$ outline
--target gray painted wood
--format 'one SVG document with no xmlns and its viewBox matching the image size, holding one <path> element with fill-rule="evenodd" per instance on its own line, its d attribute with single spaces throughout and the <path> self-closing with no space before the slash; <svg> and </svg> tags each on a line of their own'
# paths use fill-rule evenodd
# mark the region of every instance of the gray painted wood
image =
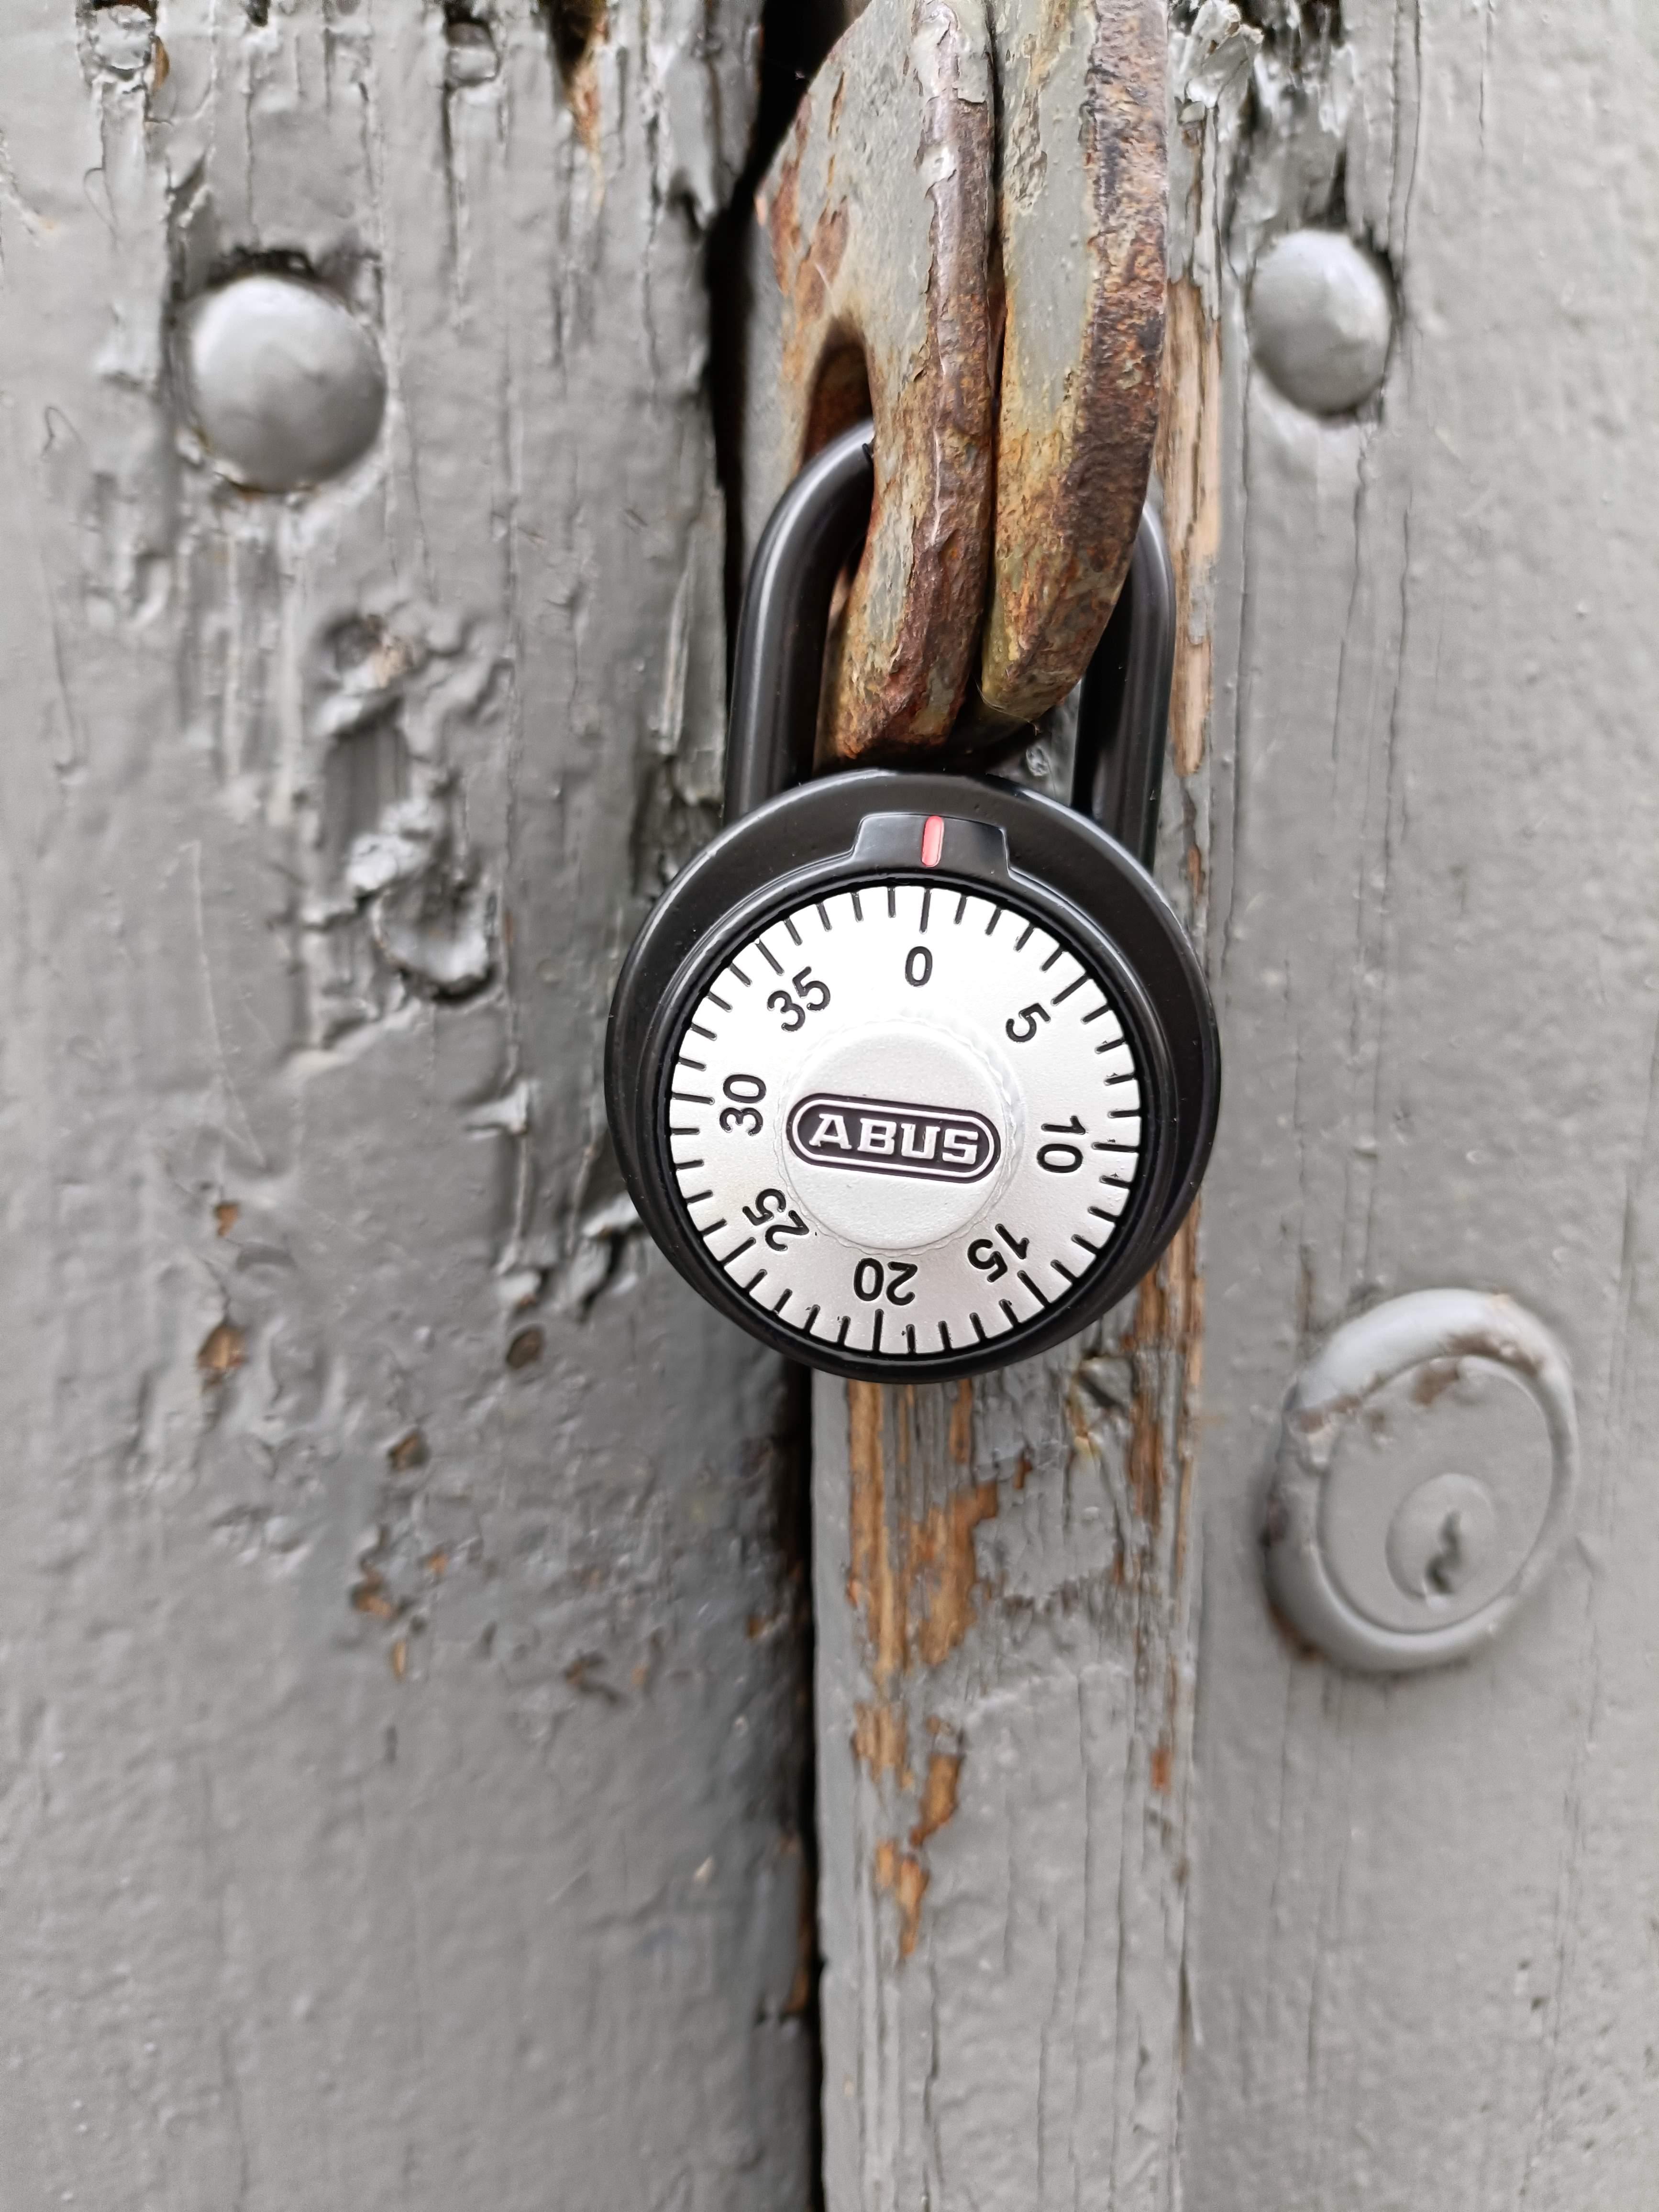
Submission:
<svg viewBox="0 0 1659 2212">
<path fill-rule="evenodd" d="M 1646 2202 L 1659 2138 L 1650 1835 L 1656 1780 L 1652 1097 L 1659 952 L 1650 867 L 1659 817 L 1650 739 L 1656 437 L 1650 390 L 1659 193 L 1649 129 L 1659 52 L 1641 11 L 1595 5 L 1557 20 L 1531 10 L 1351 1 L 1329 58 L 1279 41 L 1262 54 L 1257 84 L 1281 94 L 1230 134 L 1240 172 L 1221 264 L 1226 539 L 1216 608 L 1218 860 L 1211 922 L 1229 1056 L 1227 1111 L 1206 1202 L 1205 1566 L 1200 1666 L 1184 2192 L 1192 2204 L 1581 2208 Z M 1447 1282 L 1510 1292 L 1545 1317 L 1572 1358 L 1586 1456 L 1577 1544 L 1500 1645 L 1464 1667 L 1395 1686 L 1343 1677 L 1277 1633 L 1262 1604 L 1255 1553 L 1256 1500 L 1280 1395 L 1306 1346 L 1377 1296 Z M 1380 407 L 1346 422 L 1290 408 L 1252 366 L 1242 302 L 1253 257 L 1276 229 L 1327 211 L 1340 160 L 1347 226 L 1392 268 L 1401 315 Z"/>
<path fill-rule="evenodd" d="M 804 1689 L 787 1413 L 778 1374 L 642 1249 L 605 1147 L 597 1068 L 610 979 L 648 892 L 713 820 L 721 702 L 720 520 L 702 385 L 708 343 L 702 238 L 744 151 L 755 8 L 612 4 L 607 36 L 562 80 L 532 0 L 482 6 L 470 26 L 392 0 L 165 0 L 159 14 L 15 0 L 0 81 L 0 534 L 3 1108 L 4 1540 L 0 1546 L 0 2195 L 16 2206 L 616 2208 L 616 2212 L 765 2212 L 807 2202 L 813 2148 L 798 1808 Z M 365 459 L 315 491 L 271 500 L 222 481 L 185 424 L 170 321 L 183 300 L 248 254 L 301 256 L 372 332 L 389 378 L 385 426 Z"/>
<path fill-rule="evenodd" d="M 1565 19 L 1431 0 L 1237 8 L 1210 0 L 1173 10 L 1175 286 L 1160 471 L 1187 611 L 1159 872 L 1188 908 L 1220 992 L 1228 1063 L 1221 1141 L 1205 1196 L 1199 1265 L 1073 1350 L 951 1401 L 817 1389 L 816 1516 L 828 2188 L 832 2212 L 914 2204 L 1000 2212 L 1043 2205 L 1583 2208 L 1646 2202 L 1655 2154 L 1652 1817 L 1659 1759 L 1648 1439 L 1655 1415 L 1653 1073 L 1659 1024 L 1659 928 L 1649 886 L 1659 811 L 1649 756 L 1655 163 L 1647 141 L 1659 48 L 1635 11 L 1606 5 Z M 1341 1319 L 1387 1295 L 1443 1283 L 1510 1293 L 1543 1316 L 1574 1362 L 1587 1472 L 1575 1542 L 1501 1644 L 1468 1665 L 1394 1684 L 1346 1677 L 1275 1624 L 1261 1587 L 1259 1516 L 1282 1401 L 1301 1362 Z M 1304 412 L 1251 366 L 1248 280 L 1269 243 L 1308 222 L 1346 227 L 1384 270 L 1400 318 L 1380 398 L 1346 417 Z"/>
</svg>

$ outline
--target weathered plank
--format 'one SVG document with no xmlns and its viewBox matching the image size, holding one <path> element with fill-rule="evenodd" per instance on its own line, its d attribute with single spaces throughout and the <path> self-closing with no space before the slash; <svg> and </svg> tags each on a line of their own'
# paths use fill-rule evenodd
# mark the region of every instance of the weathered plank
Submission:
<svg viewBox="0 0 1659 2212">
<path fill-rule="evenodd" d="M 647 890 L 710 823 L 719 793 L 720 520 L 705 412 L 702 234 L 744 155 L 754 8 L 411 8 L 377 0 L 82 9 L 15 0 L 0 88 L 0 394 L 3 394 L 3 975 L 5 1543 L 0 1548 L 0 1972 L 7 2023 L 0 2113 L 7 2203 L 270 2206 L 772 2208 L 808 2201 L 813 2138 L 798 1805 L 804 1686 L 780 1376 L 641 1249 L 603 1143 L 598 1053 L 611 974 Z M 308 268 L 349 303 L 386 363 L 386 421 L 368 459 L 313 493 L 268 500 L 222 482 L 184 427 L 171 319 L 185 295 L 252 256 Z"/>
<path fill-rule="evenodd" d="M 1182 2190 L 1191 2204 L 1269 2203 L 1281 2209 L 1636 2205 L 1651 2195 L 1656 2143 L 1650 1826 L 1659 1753 L 1653 1702 L 1653 1082 L 1659 939 L 1650 884 L 1659 814 L 1650 744 L 1654 315 L 1648 278 L 1659 240 L 1650 115 L 1659 78 L 1651 26 L 1626 9 L 1470 9 L 1440 0 L 1352 0 L 1340 10 L 1264 8 L 1254 99 L 1211 136 L 1207 278 L 1224 373 L 1215 415 L 1225 527 L 1214 599 L 1216 819 L 1212 933 L 1229 1073 L 1223 1132 L 1204 1201 L 1207 1331 L 1200 1492 L 1205 1535 Z M 1464 1667 L 1395 1685 L 1344 1677 L 1285 1638 L 1266 1610 L 1256 1547 L 1260 1490 L 1281 1395 L 1310 1344 L 1377 1296 L 1444 1283 L 1510 1291 L 1547 1319 L 1573 1357 L 1589 1478 L 1577 1547 L 1498 1647 Z M 1398 331 L 1380 401 L 1353 417 L 1321 420 L 1289 404 L 1253 362 L 1245 289 L 1262 245 L 1306 220 L 1344 225 L 1383 258 L 1398 301 Z"/>
</svg>

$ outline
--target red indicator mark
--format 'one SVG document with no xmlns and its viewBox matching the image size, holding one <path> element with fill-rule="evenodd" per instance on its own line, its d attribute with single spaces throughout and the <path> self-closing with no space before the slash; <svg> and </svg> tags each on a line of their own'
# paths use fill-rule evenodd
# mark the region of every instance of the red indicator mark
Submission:
<svg viewBox="0 0 1659 2212">
<path fill-rule="evenodd" d="M 934 816 L 927 818 L 922 833 L 921 856 L 922 865 L 930 868 L 936 866 L 940 860 L 945 829 L 944 817 Z"/>
</svg>

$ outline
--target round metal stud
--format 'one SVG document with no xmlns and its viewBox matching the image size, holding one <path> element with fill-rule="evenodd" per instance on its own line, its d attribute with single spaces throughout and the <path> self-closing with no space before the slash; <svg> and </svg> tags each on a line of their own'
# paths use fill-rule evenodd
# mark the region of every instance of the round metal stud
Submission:
<svg viewBox="0 0 1659 2212">
<path fill-rule="evenodd" d="M 1321 416 L 1348 413 L 1369 401 L 1382 383 L 1392 336 L 1393 305 L 1389 285 L 1375 261 L 1342 233 L 1308 228 L 1280 238 L 1265 252 L 1254 274 L 1249 306 L 1254 356 L 1285 396 L 1297 406 Z"/>
<path fill-rule="evenodd" d="M 193 302 L 185 323 L 185 362 L 195 417 L 205 446 L 220 470 L 248 489 L 279 492 L 301 489 L 337 475 L 363 456 L 378 434 L 385 407 L 386 381 L 378 349 L 362 325 L 331 292 L 301 279 L 262 271 L 236 279 Z"/>
<path fill-rule="evenodd" d="M 153 8 L 132 4 L 132 0 L 115 0 L 115 4 L 96 8 L 86 20 L 88 40 L 93 55 L 100 65 L 118 77 L 137 77 L 149 66 L 156 40 Z"/>
<path fill-rule="evenodd" d="M 1578 1447 L 1571 1379 L 1564 1352 L 1542 1324 L 1509 1298 L 1442 1289 L 1391 1301 L 1340 1328 L 1297 1379 L 1285 1413 L 1265 1530 L 1267 1576 L 1274 1602 L 1306 1638 L 1338 1663 L 1370 1674 L 1410 1672 L 1463 1657 L 1493 1638 L 1543 1577 L 1566 1525 L 1577 1478 Z"/>
</svg>

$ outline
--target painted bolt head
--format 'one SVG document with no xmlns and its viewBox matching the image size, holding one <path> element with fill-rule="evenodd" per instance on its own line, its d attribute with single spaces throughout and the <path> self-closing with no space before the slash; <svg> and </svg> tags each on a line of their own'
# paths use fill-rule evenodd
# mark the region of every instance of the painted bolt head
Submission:
<svg viewBox="0 0 1659 2212">
<path fill-rule="evenodd" d="M 1254 356 L 1281 392 L 1295 404 L 1318 416 L 1349 413 L 1370 400 L 1382 383 L 1392 335 L 1394 311 L 1389 286 L 1375 261 L 1340 232 L 1306 228 L 1278 239 L 1259 261 L 1250 289 L 1249 317 Z"/>
<path fill-rule="evenodd" d="M 339 299 L 321 286 L 284 275 L 260 272 L 240 277 L 198 298 L 188 309 L 185 327 L 185 365 L 194 419 L 211 459 L 222 472 L 249 489 L 282 493 L 313 485 L 340 473 L 365 454 L 379 433 L 385 407 L 386 380 L 379 352 L 370 334 Z"/>
</svg>

